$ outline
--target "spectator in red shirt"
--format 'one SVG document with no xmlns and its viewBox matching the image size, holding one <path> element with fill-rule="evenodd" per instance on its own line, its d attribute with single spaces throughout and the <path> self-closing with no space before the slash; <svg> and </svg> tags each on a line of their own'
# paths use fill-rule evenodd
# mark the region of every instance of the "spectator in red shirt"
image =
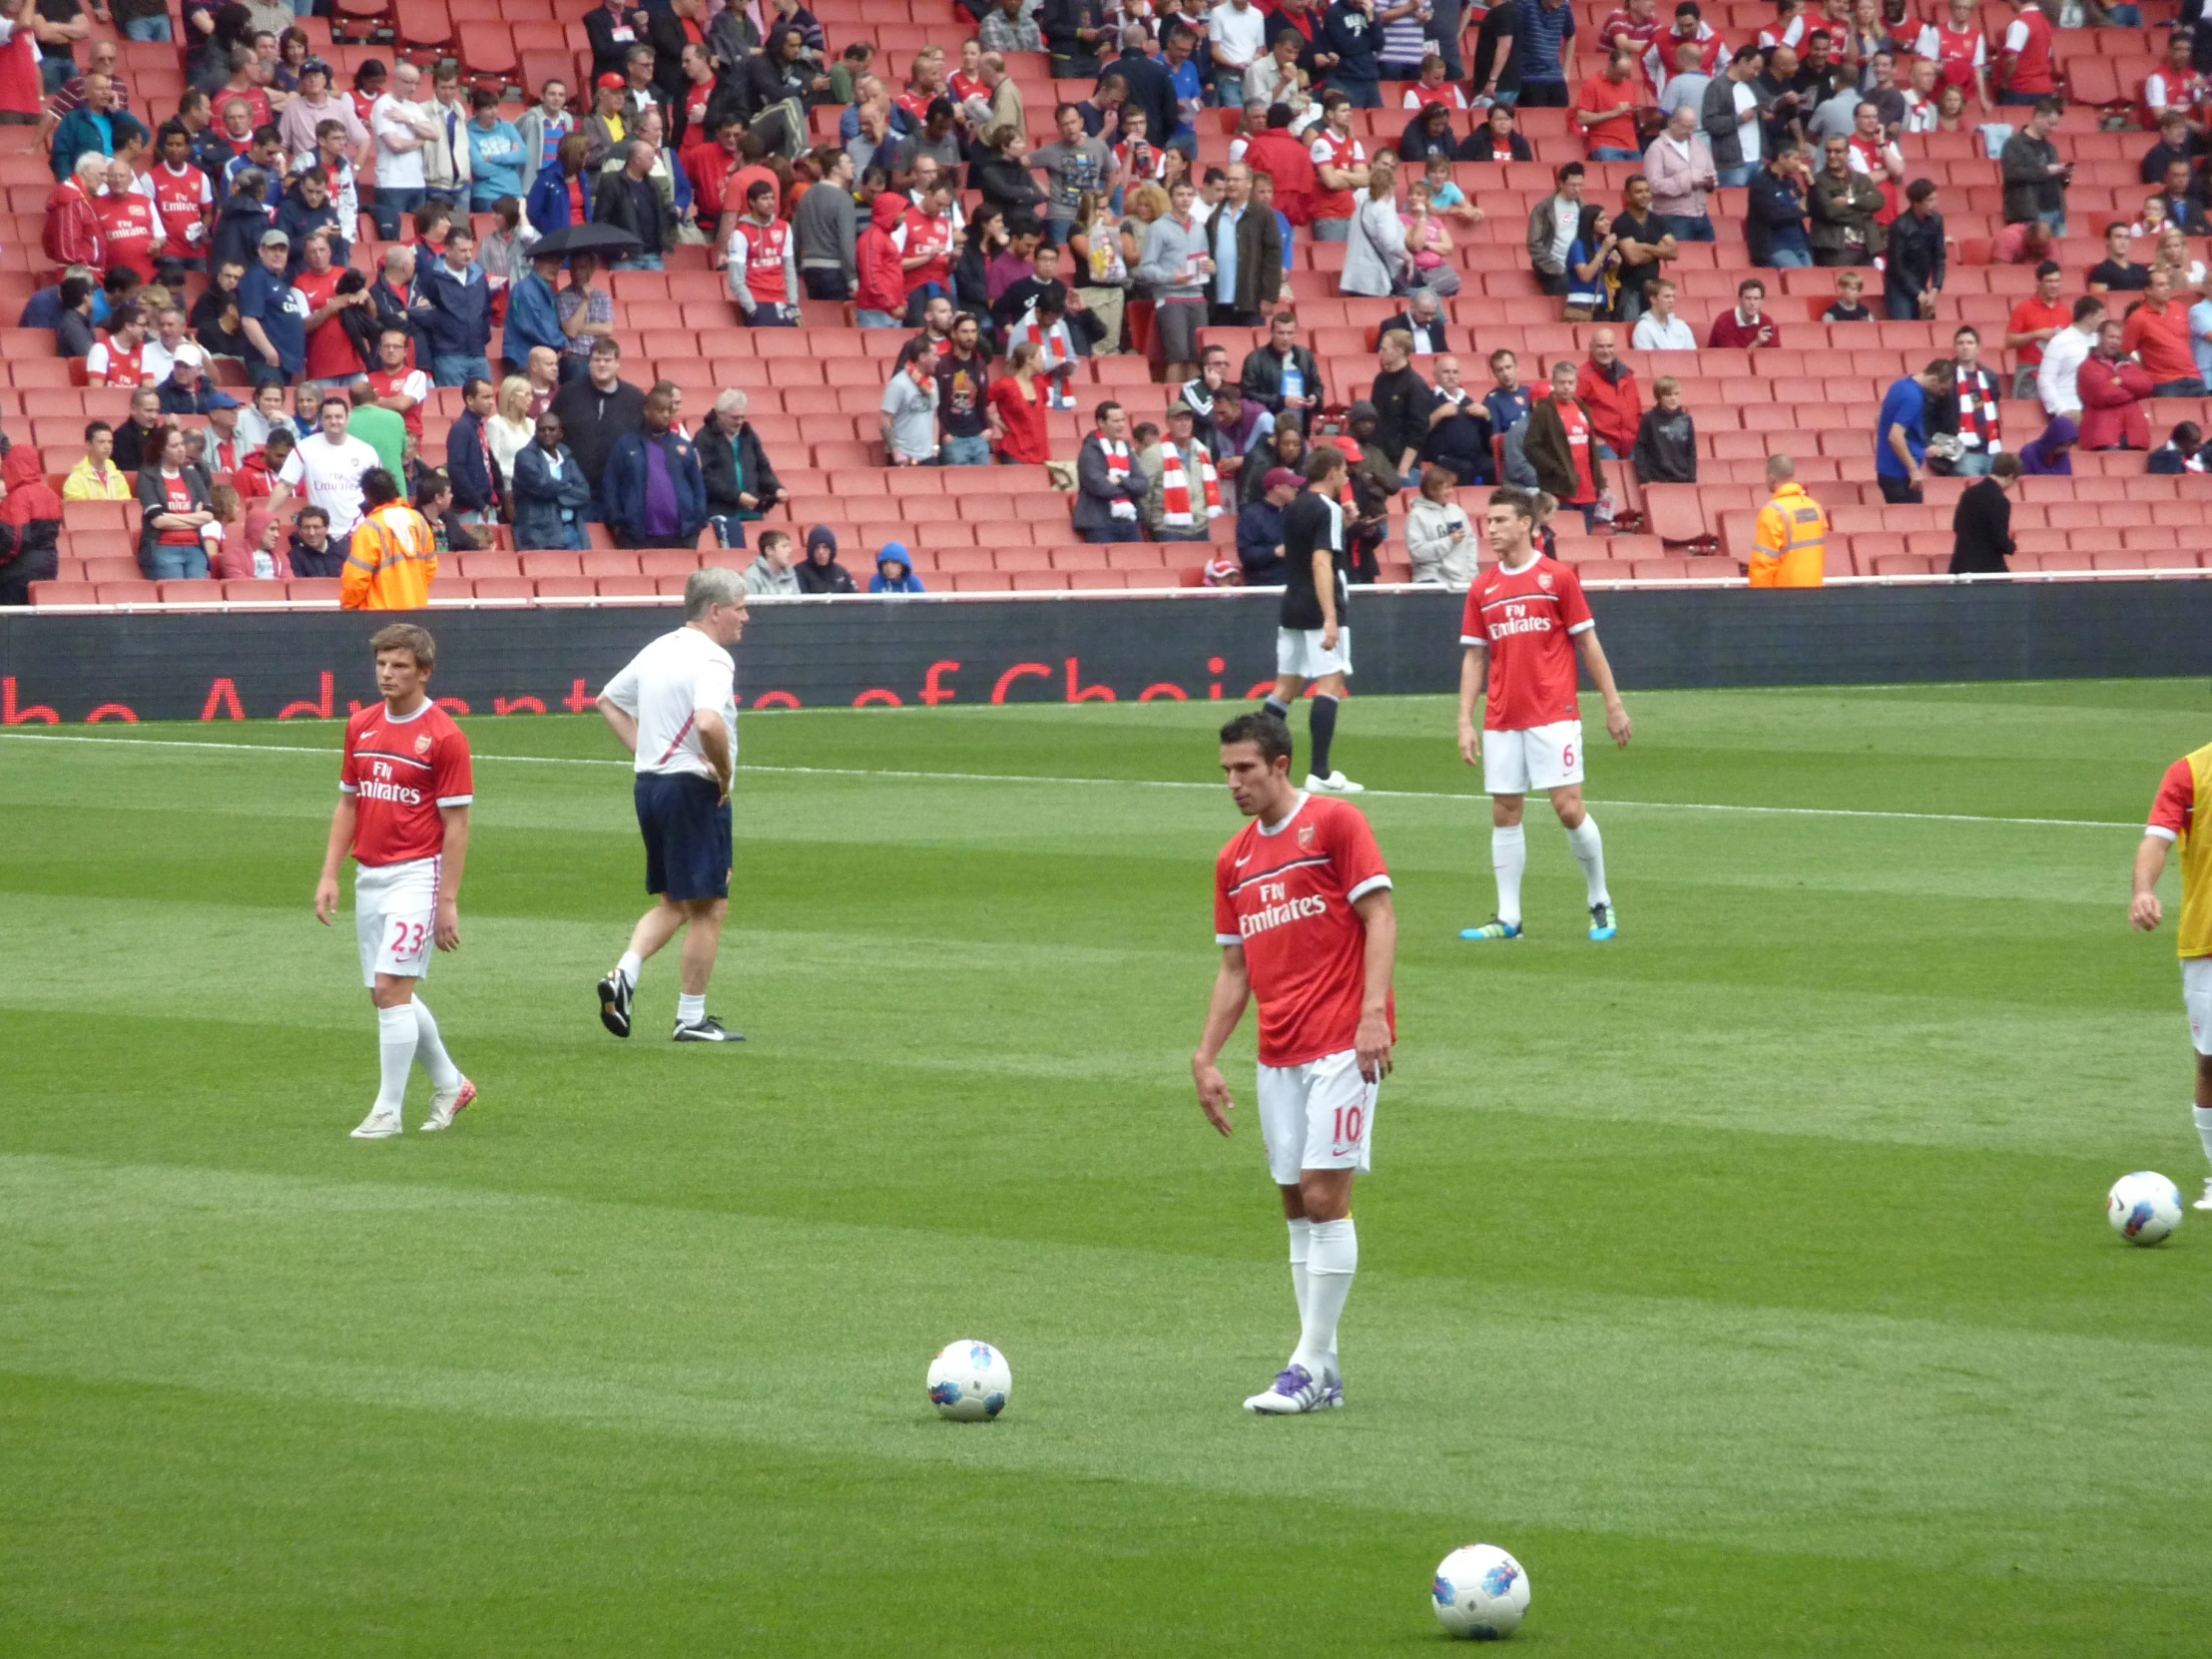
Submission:
<svg viewBox="0 0 2212 1659">
<path fill-rule="evenodd" d="M 2016 400 L 2036 397 L 2036 383 L 2045 344 L 2073 322 L 2071 305 L 2058 299 L 2064 282 L 2063 269 L 2054 261 L 2045 260 L 2036 270 L 2037 284 L 2034 294 L 2015 306 L 2007 322 L 2005 348 L 2016 353 L 2016 370 L 2011 394 Z"/>
<path fill-rule="evenodd" d="M 2206 397 L 2208 389 L 2199 375 L 2191 346 L 2186 307 L 2174 301 L 2172 276 L 2165 267 L 2152 270 L 2143 299 L 2127 316 L 2122 331 L 2122 351 L 2135 357 L 2153 384 L 2153 397 Z"/>
<path fill-rule="evenodd" d="M 1289 106 L 1282 103 L 1270 108 L 1267 131 L 1249 142 L 1243 160 L 1255 175 L 1267 175 L 1274 183 L 1276 210 L 1284 214 L 1295 228 L 1311 225 L 1313 200 L 1319 186 L 1309 147 L 1288 132 L 1292 116 Z"/>
<path fill-rule="evenodd" d="M 1599 162 L 1640 160 L 1635 115 L 1642 98 L 1642 88 L 1635 74 L 1633 51 L 1627 44 L 1615 44 L 1603 71 L 1583 81 L 1571 114 L 1584 139 L 1588 159 Z"/>
<path fill-rule="evenodd" d="M 1606 458 L 1618 459 L 1627 456 L 1634 447 L 1643 416 L 1641 393 L 1633 371 L 1620 360 L 1615 329 L 1600 325 L 1591 334 L 1589 358 L 1580 368 L 1574 394 L 1588 411 Z"/>
<path fill-rule="evenodd" d="M 2146 369 L 2125 355 L 2121 343 L 2123 323 L 2108 317 L 2099 326 L 2097 343 L 2077 371 L 2077 388 L 2082 407 L 2079 422 L 2079 447 L 2085 450 L 2120 448 L 2148 450 L 2149 420 L 2144 404 L 2156 390 Z"/>
<path fill-rule="evenodd" d="M 1737 305 L 1713 319 L 1707 345 L 1712 348 L 1770 348 L 1779 346 L 1779 332 L 1772 319 L 1763 313 L 1764 282 L 1757 278 L 1747 278 L 1740 285 Z"/>
<path fill-rule="evenodd" d="M 1042 346 L 1026 340 L 1016 345 L 1008 359 L 1009 371 L 989 384 L 988 399 L 1004 430 L 998 447 L 1004 464 L 1042 465 L 1050 459 L 1049 423 L 1051 403 L 1050 387 L 1040 372 L 1043 363 Z"/>
</svg>

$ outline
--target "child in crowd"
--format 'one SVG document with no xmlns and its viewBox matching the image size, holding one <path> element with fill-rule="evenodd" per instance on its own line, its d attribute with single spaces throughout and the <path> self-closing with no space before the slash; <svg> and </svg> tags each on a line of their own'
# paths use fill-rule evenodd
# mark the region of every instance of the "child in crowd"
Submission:
<svg viewBox="0 0 2212 1659">
<path fill-rule="evenodd" d="M 1869 321 L 1874 320 L 1872 311 L 1863 304 L 1864 277 L 1857 270 L 1847 269 L 1839 274 L 1837 280 L 1838 297 L 1823 315 L 1823 321 L 1827 323 Z"/>
<path fill-rule="evenodd" d="M 214 484 L 209 491 L 209 506 L 215 517 L 201 531 L 209 568 L 214 575 L 225 577 L 244 577 L 253 575 L 252 560 L 246 553 L 243 532 L 245 513 L 241 496 L 231 484 Z"/>
<path fill-rule="evenodd" d="M 884 543 L 876 558 L 877 574 L 870 580 L 867 591 L 871 594 L 918 594 L 926 590 L 912 572 L 909 552 L 901 542 Z"/>
<path fill-rule="evenodd" d="M 1481 210 L 1471 204 L 1453 180 L 1451 157 L 1432 151 L 1424 163 L 1423 181 L 1427 186 L 1431 211 L 1469 226 L 1480 224 L 1484 216 Z"/>
<path fill-rule="evenodd" d="M 1639 483 L 1697 483 L 1697 457 L 1694 419 L 1687 410 L 1680 381 L 1670 374 L 1656 379 L 1653 388 L 1657 406 L 1644 413 L 1630 458 Z"/>
</svg>

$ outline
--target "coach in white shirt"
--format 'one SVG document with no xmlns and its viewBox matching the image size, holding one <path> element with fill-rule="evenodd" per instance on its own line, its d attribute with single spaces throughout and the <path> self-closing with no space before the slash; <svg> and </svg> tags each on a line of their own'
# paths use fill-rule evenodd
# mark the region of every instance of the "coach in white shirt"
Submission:
<svg viewBox="0 0 2212 1659">
<path fill-rule="evenodd" d="M 328 514 L 330 540 L 342 547 L 363 515 L 362 475 L 383 464 L 375 448 L 346 432 L 351 406 L 345 395 L 326 395 L 319 408 L 319 431 L 297 444 L 277 475 L 271 503 L 272 511 L 279 511 L 284 503 L 304 483 L 307 501 Z M 406 481 L 395 478 L 394 483 L 404 491 Z"/>
<path fill-rule="evenodd" d="M 1648 286 L 1646 312 L 1638 320 L 1632 334 L 1632 348 L 1639 350 L 1696 350 L 1698 341 L 1692 328 L 1676 314 L 1677 286 L 1670 278 L 1657 277 Z"/>
<path fill-rule="evenodd" d="M 727 568 L 707 568 L 693 573 L 685 583 L 685 625 L 653 641 L 607 684 L 596 705 L 635 760 L 634 806 L 646 847 L 647 887 L 660 901 L 639 920 L 620 963 L 598 983 L 603 1025 L 619 1038 L 630 1035 L 632 1001 L 643 963 L 685 930 L 674 1041 L 729 1042 L 745 1040 L 706 1012 L 705 1003 L 726 911 L 733 858 L 730 798 L 736 757 L 735 665 L 729 649 L 741 638 L 749 615 L 742 577 Z"/>
<path fill-rule="evenodd" d="M 2039 398 L 2047 414 L 2078 418 L 2082 408 L 2077 382 L 2078 370 L 2094 346 L 2106 311 L 2103 301 L 2092 295 L 2084 295 L 2074 302 L 2072 326 L 2058 331 L 2045 345 L 2036 383 Z"/>
</svg>

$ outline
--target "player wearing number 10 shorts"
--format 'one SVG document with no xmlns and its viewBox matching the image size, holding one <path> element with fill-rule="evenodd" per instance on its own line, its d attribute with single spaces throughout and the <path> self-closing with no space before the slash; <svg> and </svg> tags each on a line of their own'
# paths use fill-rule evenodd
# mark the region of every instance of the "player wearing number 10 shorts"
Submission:
<svg viewBox="0 0 2212 1659">
<path fill-rule="evenodd" d="M 424 1131 L 444 1131 L 477 1094 L 448 1056 L 432 1013 L 414 992 L 427 971 L 431 947 L 449 951 L 458 948 L 458 894 L 467 848 L 473 766 L 466 738 L 426 693 L 436 651 L 428 631 L 407 623 L 381 629 L 371 643 L 381 701 L 350 716 L 338 783 L 340 793 L 313 901 L 316 918 L 327 926 L 337 907 L 339 870 L 348 851 L 356 858 L 356 929 L 362 977 L 377 1012 L 381 1077 L 375 1103 L 352 1137 L 373 1141 L 401 1134 L 401 1107 L 412 1064 L 419 1062 L 430 1075 L 433 1093 Z"/>
<path fill-rule="evenodd" d="M 1217 1058 L 1253 996 L 1259 1000 L 1258 1109 L 1271 1175 L 1281 1189 L 1301 1324 L 1299 1345 L 1270 1388 L 1244 1401 L 1257 1414 L 1295 1414 L 1344 1405 L 1336 1333 L 1358 1264 L 1358 1240 L 1350 1210 L 1354 1175 L 1368 1169 L 1379 1083 L 1390 1069 L 1395 1026 L 1391 990 L 1396 934 L 1390 878 L 1366 819 L 1350 804 L 1293 789 L 1289 727 L 1271 714 L 1243 715 L 1221 730 L 1221 763 L 1237 807 L 1251 821 L 1217 857 L 1216 933 L 1223 957 L 1193 1069 L 1201 1109 L 1222 1135 L 1230 1135 L 1232 1100 Z"/>
<path fill-rule="evenodd" d="M 1485 515 L 1486 538 L 1498 561 L 1472 585 L 1465 604 L 1460 642 L 1464 650 L 1459 700 L 1458 749 L 1467 765 L 1480 765 L 1493 810 L 1492 852 L 1498 899 L 1492 920 L 1459 935 L 1473 942 L 1521 937 L 1521 883 L 1527 857 L 1522 820 L 1526 793 L 1533 789 L 1547 792 L 1586 879 L 1592 941 L 1615 938 L 1616 921 L 1606 881 L 1602 839 L 1582 801 L 1583 749 L 1577 693 L 1577 654 L 1603 699 L 1607 732 L 1624 749 L 1632 732 L 1575 568 L 1540 555 L 1533 546 L 1534 504 L 1521 489 L 1493 490 Z M 1475 724 L 1476 700 L 1485 702 L 1480 729 Z"/>
</svg>

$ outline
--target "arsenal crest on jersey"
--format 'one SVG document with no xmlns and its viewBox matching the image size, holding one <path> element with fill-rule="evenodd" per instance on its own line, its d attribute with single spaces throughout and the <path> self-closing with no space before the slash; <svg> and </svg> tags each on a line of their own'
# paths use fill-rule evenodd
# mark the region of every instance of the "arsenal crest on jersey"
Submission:
<svg viewBox="0 0 2212 1659">
<path fill-rule="evenodd" d="M 428 734 L 420 734 L 415 738 L 414 749 L 417 756 L 426 755 L 432 747 L 433 740 Z"/>
<path fill-rule="evenodd" d="M 1549 571 L 1539 572 L 1537 579 L 1540 588 L 1547 591 L 1553 587 L 1553 577 Z"/>
<path fill-rule="evenodd" d="M 1297 843 L 1301 851 L 1313 851 L 1318 841 L 1318 832 L 1315 826 L 1309 824 L 1300 827 L 1297 838 Z"/>
</svg>

